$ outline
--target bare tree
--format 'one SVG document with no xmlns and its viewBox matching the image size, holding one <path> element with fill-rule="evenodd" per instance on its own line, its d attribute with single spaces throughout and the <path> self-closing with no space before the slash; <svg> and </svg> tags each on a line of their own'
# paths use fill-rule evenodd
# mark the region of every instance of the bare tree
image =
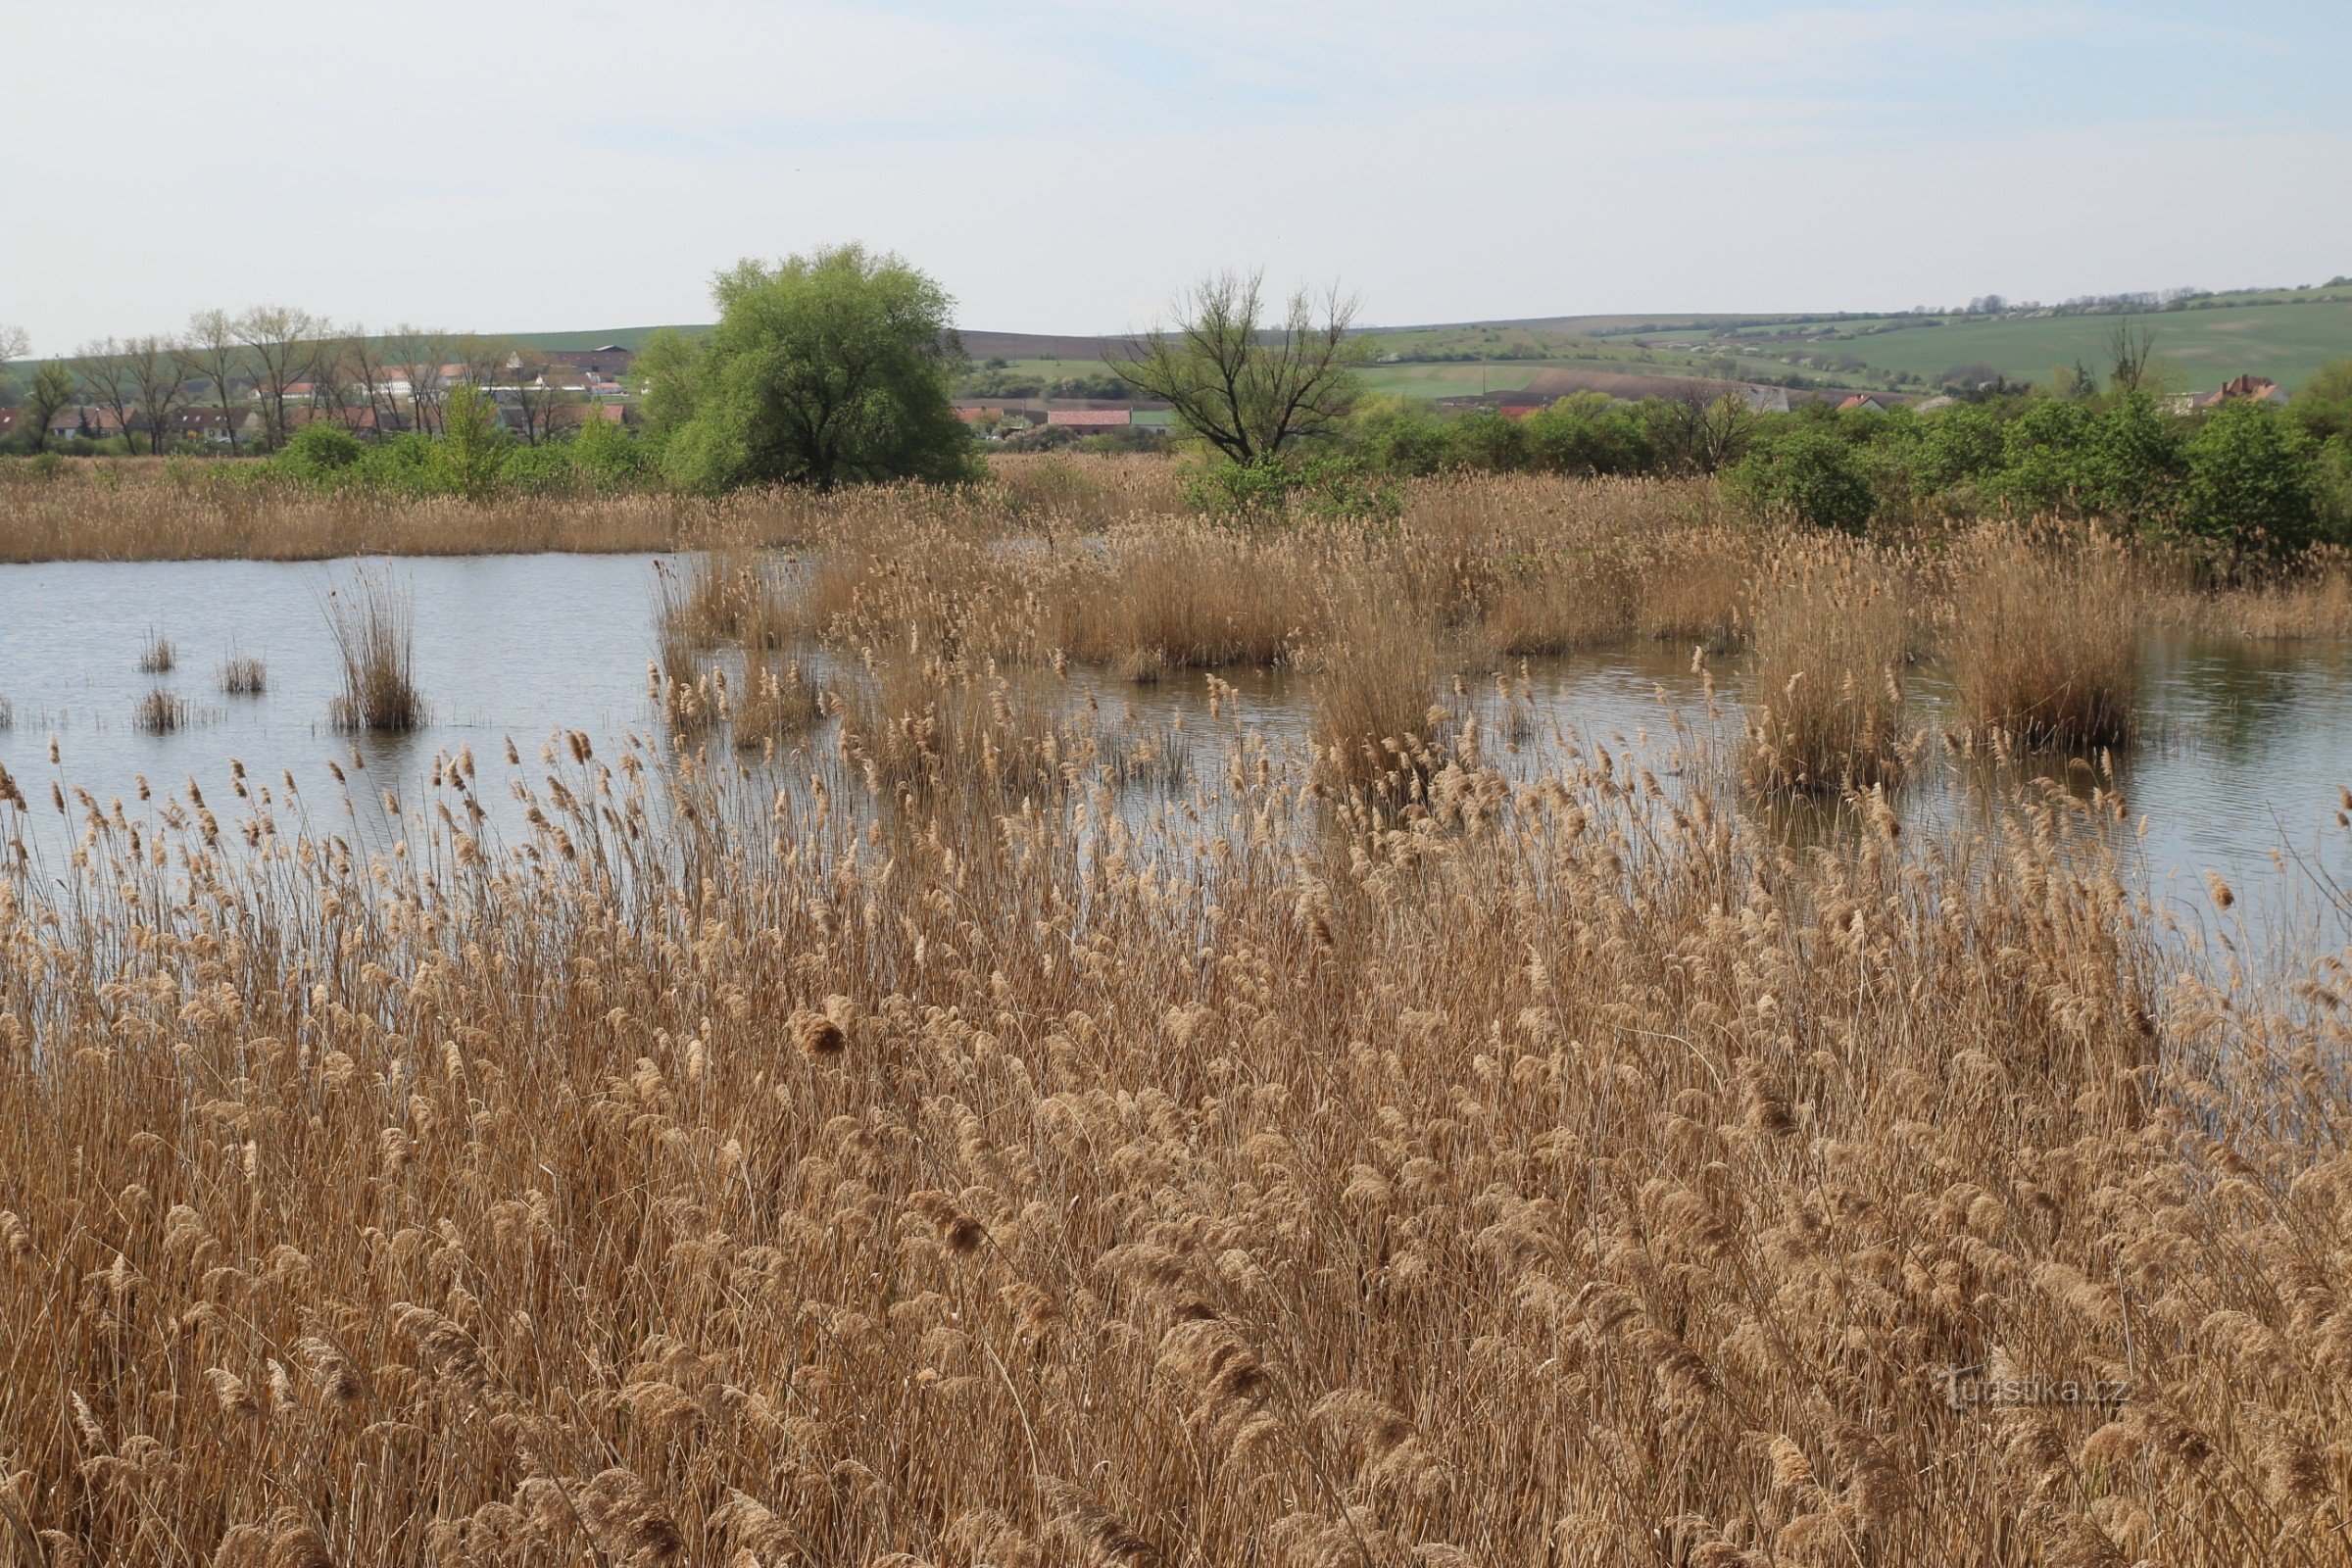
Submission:
<svg viewBox="0 0 2352 1568">
<path fill-rule="evenodd" d="M 1659 400 L 1662 405 L 1658 430 L 1669 466 L 1690 471 L 1712 474 L 1735 458 L 1751 422 L 1752 413 L 1742 388 L 1736 383 L 1694 378 L 1672 396 Z"/>
<path fill-rule="evenodd" d="M 392 356 L 401 376 L 408 381 L 412 412 L 416 429 L 429 432 L 441 427 L 440 411 L 445 385 L 443 368 L 452 362 L 452 338 L 444 331 L 405 325 L 394 329 Z"/>
<path fill-rule="evenodd" d="M 1169 403 L 1182 424 L 1232 461 L 1245 465 L 1279 455 L 1286 446 L 1331 428 L 1351 407 L 1363 341 L 1348 334 L 1358 304 L 1333 287 L 1317 297 L 1302 289 L 1292 295 L 1280 321 L 1266 321 L 1261 273 L 1225 271 L 1200 279 L 1174 305 L 1181 323 L 1157 328 L 1130 343 L 1126 355 L 1109 360 L 1109 368 L 1142 394 Z"/>
<path fill-rule="evenodd" d="M 111 337 L 82 345 L 75 354 L 80 380 L 92 403 L 113 417 L 115 428 L 123 436 L 126 451 L 135 451 L 131 433 L 131 416 L 139 410 L 138 383 L 128 355 L 119 341 Z"/>
<path fill-rule="evenodd" d="M 137 389 L 138 407 L 147 428 L 150 453 L 161 454 L 167 445 L 170 421 L 188 398 L 188 378 L 179 344 L 169 338 L 152 333 L 126 341 L 122 350 Z"/>
<path fill-rule="evenodd" d="M 516 350 L 510 374 L 511 398 L 520 419 L 520 431 L 527 445 L 539 446 L 556 440 L 564 409 L 585 400 L 577 394 L 566 391 L 562 384 L 562 378 L 545 354 L 527 348 Z"/>
<path fill-rule="evenodd" d="M 238 426 L 235 386 L 241 364 L 236 321 L 225 310 L 214 309 L 193 313 L 188 333 L 179 346 L 181 362 L 191 377 L 210 382 L 212 403 L 221 412 L 232 456 L 238 449 Z"/>
<path fill-rule="evenodd" d="M 2154 329 L 2136 316 L 2127 315 L 2109 333 L 2108 346 L 2112 366 L 2111 385 L 2123 391 L 2137 392 L 2146 376 L 2155 337 Z"/>
<path fill-rule="evenodd" d="M 272 450 L 283 445 L 288 433 L 287 388 L 313 375 L 318 348 L 318 337 L 322 323 L 305 311 L 281 306 L 254 306 L 238 317 L 233 324 L 237 342 L 242 346 L 254 370 L 263 416 L 265 441 Z"/>
<path fill-rule="evenodd" d="M 24 327 L 0 322 L 0 364 L 26 357 L 29 353 L 29 337 Z"/>
<path fill-rule="evenodd" d="M 364 325 L 355 324 L 348 339 L 344 361 L 351 396 L 355 403 L 368 411 L 369 423 L 376 434 L 385 436 L 397 427 L 397 411 L 392 391 L 402 372 L 397 363 L 400 352 L 397 333 L 387 337 L 371 337 Z"/>
</svg>

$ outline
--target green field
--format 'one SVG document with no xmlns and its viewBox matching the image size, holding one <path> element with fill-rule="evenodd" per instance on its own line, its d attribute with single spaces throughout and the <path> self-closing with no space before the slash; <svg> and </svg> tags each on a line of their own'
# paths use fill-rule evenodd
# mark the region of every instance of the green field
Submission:
<svg viewBox="0 0 2352 1568">
<path fill-rule="evenodd" d="M 1733 374 L 1790 368 L 1779 355 L 1790 351 L 1857 360 L 1874 371 L 1906 371 L 1930 382 L 1955 367 L 1984 364 L 2017 380 L 2039 380 L 2056 368 L 2081 363 L 2104 374 L 2109 341 L 2121 318 L 2115 314 L 2021 314 L 1990 318 L 1878 318 L 1815 323 L 1753 321 L 1708 333 L 1687 330 L 1641 334 L 1637 341 L 1685 352 L 1702 345 L 1735 350 Z M 2245 371 L 2269 377 L 2292 389 L 2321 365 L 2352 355 L 2352 288 L 2226 295 L 2182 309 L 2145 312 L 2132 318 L 2153 330 L 2155 364 L 2180 388 L 2207 388 Z M 1756 342 L 1802 334 L 1802 341 Z"/>
</svg>

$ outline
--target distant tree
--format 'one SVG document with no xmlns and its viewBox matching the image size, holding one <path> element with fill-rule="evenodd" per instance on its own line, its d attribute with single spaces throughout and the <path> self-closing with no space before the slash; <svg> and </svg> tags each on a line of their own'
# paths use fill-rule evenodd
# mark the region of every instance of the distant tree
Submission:
<svg viewBox="0 0 2352 1568">
<path fill-rule="evenodd" d="M 1693 378 L 1669 397 L 1644 401 L 1655 455 L 1668 469 L 1712 474 L 1739 457 L 1755 416 L 1736 384 Z"/>
<path fill-rule="evenodd" d="M 14 401 L 14 382 L 7 362 L 24 358 L 29 353 L 29 336 L 23 327 L 0 322 L 0 405 Z"/>
<path fill-rule="evenodd" d="M 145 423 L 150 454 L 161 454 L 167 447 L 172 417 L 188 401 L 189 381 L 179 342 L 173 339 L 151 333 L 126 341 L 122 348 L 136 390 L 137 406 Z"/>
<path fill-rule="evenodd" d="M 457 493 L 476 500 L 497 490 L 509 441 L 490 395 L 469 382 L 462 382 L 447 391 L 442 406 L 443 432 L 436 453 L 446 485 Z"/>
<path fill-rule="evenodd" d="M 2307 434 L 2322 442 L 2339 438 L 2352 443 L 2352 359 L 2340 359 L 2323 366 L 2303 382 L 2288 407 L 2291 416 Z"/>
<path fill-rule="evenodd" d="M 115 429 L 123 435 L 126 450 L 136 451 L 131 435 L 131 416 L 139 408 L 138 384 L 128 356 L 117 339 L 111 337 L 85 344 L 75 351 L 76 368 L 91 403 L 113 416 Z"/>
<path fill-rule="evenodd" d="M 2126 394 L 2140 391 L 2147 373 L 2155 337 L 2154 329 L 2135 316 L 2126 316 L 2111 331 L 2108 338 L 2108 348 L 2111 364 L 2110 386 Z"/>
<path fill-rule="evenodd" d="M 514 352 L 506 385 L 519 419 L 519 432 L 526 445 L 534 447 L 550 444 L 558 438 L 565 408 L 577 407 L 583 400 L 579 394 L 564 391 L 561 375 L 544 353 L 523 347 Z"/>
<path fill-rule="evenodd" d="M 257 396 L 263 413 L 265 444 L 272 450 L 281 447 L 289 431 L 288 389 L 315 374 L 323 322 L 302 310 L 281 306 L 254 306 L 234 319 L 233 332 L 255 375 Z"/>
<path fill-rule="evenodd" d="M 708 490 L 769 482 L 805 483 L 823 489 L 847 482 L 900 478 L 954 480 L 969 475 L 975 462 L 973 443 L 949 399 L 962 352 L 951 322 L 952 301 L 936 282 L 896 256 L 850 244 L 793 257 L 772 268 L 749 259 L 713 279 L 720 319 L 709 338 L 692 344 L 672 333 L 656 334 L 639 360 L 648 431 L 673 483 Z"/>
<path fill-rule="evenodd" d="M 225 310 L 213 309 L 194 312 L 179 350 L 183 364 L 191 377 L 209 382 L 209 401 L 222 413 L 232 456 L 239 449 L 235 384 L 239 374 L 241 360 L 236 321 Z"/>
<path fill-rule="evenodd" d="M 1183 427 L 1234 463 L 1245 465 L 1277 458 L 1293 443 L 1331 431 L 1346 416 L 1359 391 L 1355 368 L 1369 353 L 1369 342 L 1348 336 L 1358 304 L 1333 287 L 1317 297 L 1302 289 L 1292 295 L 1280 321 L 1268 319 L 1259 272 L 1223 271 L 1201 279 L 1176 302 L 1177 325 L 1160 327 L 1131 343 L 1126 354 L 1110 359 L 1109 368 L 1143 395 L 1170 404 Z"/>
<path fill-rule="evenodd" d="M 1795 427 L 1757 445 L 1729 472 L 1727 490 L 1734 500 L 1756 515 L 1847 532 L 1861 532 L 1867 525 L 1875 509 L 1875 496 L 1868 476 L 1850 444 L 1821 428 Z"/>
<path fill-rule="evenodd" d="M 33 375 L 21 408 L 21 417 L 28 444 L 35 453 L 47 449 L 49 424 L 60 412 L 74 405 L 76 388 L 74 375 L 62 360 L 52 359 L 43 363 Z"/>
<path fill-rule="evenodd" d="M 398 424 L 398 407 L 392 392 L 400 374 L 395 363 L 395 337 L 369 335 L 365 325 L 355 324 L 344 342 L 333 377 L 347 388 L 352 406 L 368 410 L 372 429 L 380 440 L 392 433 Z"/>
<path fill-rule="evenodd" d="M 453 338 L 446 331 L 405 325 L 394 329 L 387 358 L 401 379 L 406 380 L 416 430 L 429 433 L 441 428 L 441 409 L 448 382 L 442 370 L 453 362 Z"/>
</svg>

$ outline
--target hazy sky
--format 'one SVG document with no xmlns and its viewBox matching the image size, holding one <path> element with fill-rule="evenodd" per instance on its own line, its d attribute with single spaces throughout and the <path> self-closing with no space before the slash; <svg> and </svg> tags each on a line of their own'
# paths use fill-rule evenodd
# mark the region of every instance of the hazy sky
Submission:
<svg viewBox="0 0 2352 1568">
<path fill-rule="evenodd" d="M 452 0 L 67 4 L 0 0 L 0 314 L 53 352 L 100 334 L 176 328 L 195 308 L 277 301 L 353 320 L 500 331 L 708 319 L 707 277 L 722 264 L 852 237 L 903 252 L 955 293 L 966 327 L 1102 332 L 1150 323 L 1178 282 L 1217 265 L 1263 265 L 1275 280 L 1343 278 L 1377 323 L 1620 311 L 1875 308 L 2164 287 L 2316 281 L 2352 270 L 2352 7 L 2341 0 L 1985 0 L 1788 5 L 1762 0 L 1581 0 L 1463 5 L 999 0 L 987 5 Z"/>
</svg>

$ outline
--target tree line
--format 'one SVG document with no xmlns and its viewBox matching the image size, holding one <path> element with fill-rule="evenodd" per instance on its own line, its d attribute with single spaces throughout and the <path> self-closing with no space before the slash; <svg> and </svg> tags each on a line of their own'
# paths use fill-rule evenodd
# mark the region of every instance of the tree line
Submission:
<svg viewBox="0 0 2352 1568">
<path fill-rule="evenodd" d="M 296 429 L 319 415 L 340 425 L 361 422 L 379 432 L 441 432 L 447 396 L 454 386 L 498 387 L 516 414 L 515 434 L 528 445 L 544 444 L 560 434 L 562 407 L 578 400 L 543 382 L 547 357 L 508 339 L 402 324 L 377 334 L 358 324 L 343 326 L 298 308 L 263 304 L 238 313 L 216 309 L 195 312 L 183 332 L 98 339 L 37 365 L 20 394 L 19 444 L 37 453 L 49 445 L 49 424 L 61 411 L 81 406 L 102 410 L 128 450 L 160 455 L 175 446 L 174 417 L 193 410 L 218 411 L 230 452 L 282 450 Z M 24 358 L 29 347 L 22 328 L 0 327 L 0 361 Z"/>
</svg>

